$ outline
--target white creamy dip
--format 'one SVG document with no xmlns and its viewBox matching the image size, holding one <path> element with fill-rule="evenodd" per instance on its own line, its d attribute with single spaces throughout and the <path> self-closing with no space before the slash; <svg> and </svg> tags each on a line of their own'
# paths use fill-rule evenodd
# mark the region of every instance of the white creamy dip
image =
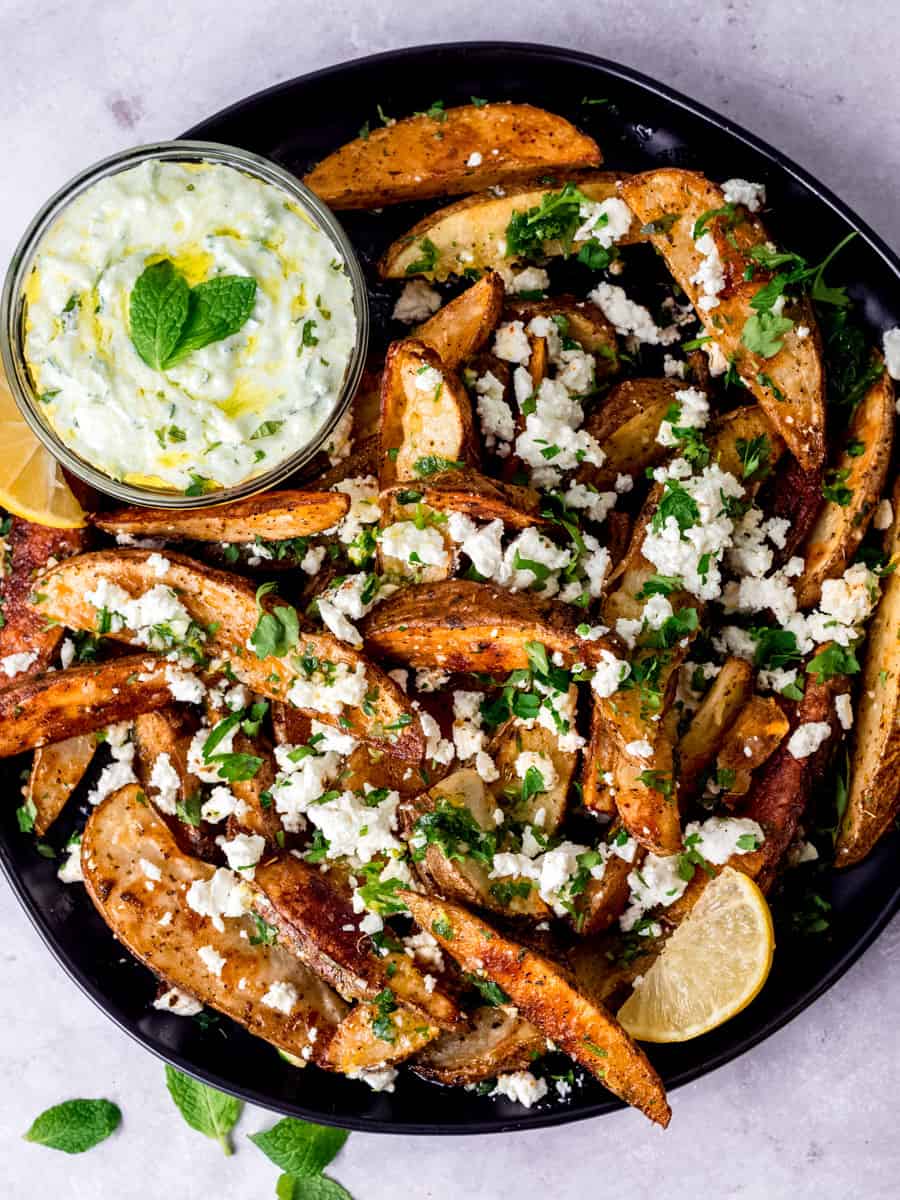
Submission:
<svg viewBox="0 0 900 1200">
<path fill-rule="evenodd" d="M 96 182 L 63 211 L 40 242 L 26 290 L 25 355 L 46 418 L 66 445 L 101 471 L 124 482 L 186 491 L 214 485 L 231 486 L 268 470 L 311 441 L 335 407 L 358 333 L 351 284 L 338 248 L 285 191 L 227 165 L 150 161 Z M 220 276 L 252 276 L 257 285 L 250 316 L 236 333 L 198 348 L 167 369 L 151 368 L 138 353 L 130 335 L 130 296 L 146 267 L 167 258 L 191 288 Z"/>
</svg>

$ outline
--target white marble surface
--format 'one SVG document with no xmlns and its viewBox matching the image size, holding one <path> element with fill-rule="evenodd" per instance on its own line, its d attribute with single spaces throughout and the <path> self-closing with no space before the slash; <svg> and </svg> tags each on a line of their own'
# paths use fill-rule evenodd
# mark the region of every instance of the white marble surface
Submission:
<svg viewBox="0 0 900 1200">
<path fill-rule="evenodd" d="M 206 0 L 0 0 L 0 143 L 4 150 L 0 204 L 0 263 L 4 263 L 26 220 L 50 192 L 83 164 L 131 143 L 170 136 L 243 94 L 318 66 L 393 46 L 459 38 L 502 37 L 576 46 L 633 65 L 732 116 L 818 174 L 899 248 L 900 216 L 893 186 L 900 175 L 898 33 L 884 0 L 858 0 L 854 5 L 776 0 L 635 0 L 524 2 L 503 12 L 473 0 L 442 7 L 416 0 L 322 2 L 279 0 L 213 4 Z M 900 1165 L 895 1106 L 900 1098 L 900 923 L 895 922 L 857 966 L 820 1002 L 750 1055 L 673 1095 L 673 1126 L 663 1135 L 632 1112 L 535 1135 L 504 1135 L 480 1141 L 351 1137 L 332 1170 L 358 1200 L 403 1196 L 497 1200 L 620 1194 L 628 1200 L 692 1194 L 745 1200 L 896 1196 Z M 243 1136 L 270 1122 L 261 1110 L 244 1114 L 232 1159 L 183 1125 L 164 1089 L 161 1065 L 114 1028 L 69 982 L 42 947 L 4 885 L 0 887 L 0 1193 L 9 1200 L 73 1200 L 107 1194 L 123 1199 L 274 1196 L 275 1170 Z M 121 1131 L 101 1147 L 76 1159 L 20 1142 L 19 1136 L 42 1108 L 76 1094 L 115 1098 L 126 1114 Z"/>
</svg>

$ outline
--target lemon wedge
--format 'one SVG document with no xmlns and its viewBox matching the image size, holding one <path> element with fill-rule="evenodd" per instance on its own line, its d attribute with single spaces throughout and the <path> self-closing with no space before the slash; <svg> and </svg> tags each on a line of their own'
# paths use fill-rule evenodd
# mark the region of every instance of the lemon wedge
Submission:
<svg viewBox="0 0 900 1200">
<path fill-rule="evenodd" d="M 774 932 L 768 903 L 758 887 L 748 876 L 727 866 L 705 889 L 690 914 L 668 939 L 661 953 L 617 1014 L 619 1022 L 636 1039 L 649 1042 L 685 1042 L 712 1030 L 741 1012 L 758 994 L 769 975 L 774 951 Z"/>
<path fill-rule="evenodd" d="M 37 439 L 21 415 L 5 381 L 0 374 L 0 505 L 14 515 L 41 525 L 66 529 L 83 527 L 86 522 L 85 514 L 66 481 L 61 467 Z"/>
</svg>

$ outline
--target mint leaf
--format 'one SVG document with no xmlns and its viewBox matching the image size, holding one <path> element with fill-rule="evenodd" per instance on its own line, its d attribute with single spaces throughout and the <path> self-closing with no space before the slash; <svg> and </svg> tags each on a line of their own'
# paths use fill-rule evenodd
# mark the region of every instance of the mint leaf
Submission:
<svg viewBox="0 0 900 1200">
<path fill-rule="evenodd" d="M 765 358 L 772 358 L 783 348 L 783 336 L 793 327 L 794 322 L 789 318 L 778 315 L 771 311 L 761 311 L 749 317 L 744 326 L 742 334 L 742 342 L 748 350 Z"/>
<path fill-rule="evenodd" d="M 271 612 L 262 608 L 261 599 L 277 587 L 273 581 L 260 586 L 257 590 L 256 599 L 259 618 L 250 640 L 258 658 L 263 659 L 269 656 L 283 657 L 297 642 L 299 637 L 299 620 L 295 609 L 287 605 L 278 605 Z"/>
<path fill-rule="evenodd" d="M 226 1155 L 231 1155 L 233 1151 L 228 1136 L 238 1119 L 243 1106 L 240 1100 L 226 1095 L 186 1075 L 167 1065 L 165 1069 L 167 1088 L 176 1106 L 189 1126 L 199 1132 L 218 1141 Z"/>
<path fill-rule="evenodd" d="M 251 1141 L 277 1166 L 291 1176 L 304 1178 L 319 1175 L 338 1153 L 347 1140 L 348 1132 L 340 1129 L 322 1126 L 291 1118 L 284 1118 L 269 1129 L 249 1136 Z"/>
<path fill-rule="evenodd" d="M 121 1112 L 117 1105 L 105 1099 L 73 1099 L 49 1108 L 37 1117 L 23 1139 L 36 1143 L 71 1154 L 85 1152 L 111 1135 L 121 1122 Z"/>
<path fill-rule="evenodd" d="M 257 288 L 256 279 L 244 276 L 222 275 L 200 284 L 190 290 L 187 316 L 177 342 L 162 364 L 166 368 L 176 364 L 189 354 L 214 342 L 222 340 L 238 332 L 251 315 L 255 303 Z"/>
<path fill-rule="evenodd" d="M 146 268 L 138 278 L 131 292 L 129 306 L 130 336 L 137 352 L 147 365 L 155 369 L 162 369 L 177 345 L 188 317 L 190 290 L 184 277 L 177 272 L 171 262 L 167 259 Z"/>
<path fill-rule="evenodd" d="M 300 1178 L 285 1173 L 279 1179 L 276 1186 L 276 1200 L 353 1200 L 345 1188 L 334 1180 L 322 1175 Z"/>
</svg>

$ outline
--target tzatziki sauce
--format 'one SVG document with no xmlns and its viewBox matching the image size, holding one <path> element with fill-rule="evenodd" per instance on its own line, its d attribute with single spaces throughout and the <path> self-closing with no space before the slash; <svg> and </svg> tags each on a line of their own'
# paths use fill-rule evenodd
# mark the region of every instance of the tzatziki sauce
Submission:
<svg viewBox="0 0 900 1200">
<path fill-rule="evenodd" d="M 93 183 L 62 211 L 40 242 L 25 290 L 24 351 L 42 415 L 69 448 L 109 477 L 136 485 L 182 491 L 232 486 L 266 472 L 311 442 L 337 405 L 358 334 L 352 286 L 338 247 L 286 191 L 226 164 L 151 160 Z M 132 340 L 132 291 L 147 269 L 168 259 L 183 293 L 218 277 L 245 276 L 257 281 L 251 309 L 236 332 L 190 351 L 169 365 L 150 366 Z"/>
</svg>

